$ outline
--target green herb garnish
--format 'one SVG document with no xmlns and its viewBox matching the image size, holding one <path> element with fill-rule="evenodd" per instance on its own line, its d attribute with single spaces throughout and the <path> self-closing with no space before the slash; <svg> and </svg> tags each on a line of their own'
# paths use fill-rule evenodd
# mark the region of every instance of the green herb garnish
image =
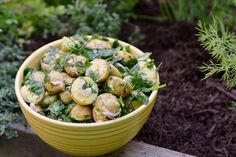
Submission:
<svg viewBox="0 0 236 157">
<path fill-rule="evenodd" d="M 148 88 L 142 88 L 141 90 L 144 92 L 148 92 L 161 89 L 162 88 L 166 87 L 166 84 L 161 84 L 163 85 L 157 84 L 153 85 L 152 87 Z"/>
<path fill-rule="evenodd" d="M 138 56 L 137 60 L 140 61 L 144 61 L 148 59 L 151 55 L 153 53 L 145 53 L 143 54 L 139 56 Z"/>
<path fill-rule="evenodd" d="M 42 83 L 41 82 L 37 82 L 32 80 L 28 82 L 27 83 L 28 87 L 29 85 L 29 90 L 34 93 L 38 95 L 39 95 L 44 91 L 44 87 Z"/>
</svg>

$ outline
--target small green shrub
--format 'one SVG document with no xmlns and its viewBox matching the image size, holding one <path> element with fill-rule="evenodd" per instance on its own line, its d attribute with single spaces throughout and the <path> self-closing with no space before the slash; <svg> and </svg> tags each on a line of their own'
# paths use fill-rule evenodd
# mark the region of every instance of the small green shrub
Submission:
<svg viewBox="0 0 236 157">
<path fill-rule="evenodd" d="M 0 42 L 5 43 L 16 43 L 21 45 L 29 42 L 29 38 L 31 37 L 33 33 L 39 34 L 42 36 L 46 37 L 49 35 L 56 35 L 61 25 L 60 20 L 59 22 L 58 16 L 65 13 L 65 7 L 61 6 L 54 7 L 54 6 L 47 7 L 42 1 L 38 0 L 32 1 L 28 0 L 26 1 L 20 0 L 16 2 L 14 1 L 6 1 L 8 2 L 0 1 L 0 15 L 1 13 L 0 20 Z"/>
<path fill-rule="evenodd" d="M 89 4 L 86 2 L 81 2 L 75 5 L 71 4 L 67 6 L 67 11 L 66 13 L 67 17 L 64 23 L 66 23 L 66 26 L 71 34 L 77 33 L 84 34 L 96 34 L 116 37 L 118 34 L 120 30 L 121 20 L 118 14 L 114 13 L 110 13 L 107 11 L 107 7 L 105 4 L 99 3 L 95 3 Z"/>
<path fill-rule="evenodd" d="M 0 45 L 0 88 L 0 136 L 4 134 L 6 134 L 8 138 L 16 137 L 17 133 L 17 132 L 11 129 L 10 129 L 9 125 L 14 122 L 21 121 L 22 117 L 17 101 L 14 90 L 14 79 L 19 66 L 23 59 L 22 53 L 18 47 L 14 46 L 6 46 Z"/>
<path fill-rule="evenodd" d="M 64 35 L 72 35 L 76 33 L 91 34 L 97 33 L 97 34 L 109 36 L 117 36 L 120 30 L 121 18 L 120 20 L 119 15 L 113 12 L 108 12 L 106 4 L 103 4 L 99 1 L 80 1 L 72 2 L 66 5 L 48 5 L 43 1 L 37 0 L 33 1 L 29 0 L 24 1 L 20 0 L 18 1 L 0 2 L 0 42 L 5 43 L 16 43 L 20 45 L 30 43 L 31 36 L 40 36 L 46 38 L 49 36 L 55 36 L 60 37 Z"/>
</svg>

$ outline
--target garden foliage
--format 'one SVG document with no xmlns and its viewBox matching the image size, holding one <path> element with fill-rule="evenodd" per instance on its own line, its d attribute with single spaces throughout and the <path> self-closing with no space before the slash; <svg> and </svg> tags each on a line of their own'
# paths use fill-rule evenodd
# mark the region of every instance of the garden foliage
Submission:
<svg viewBox="0 0 236 157">
<path fill-rule="evenodd" d="M 13 137 L 17 135 L 17 132 L 9 128 L 10 123 L 19 121 L 23 118 L 22 117 L 20 113 L 19 105 L 18 105 L 14 90 L 14 78 L 20 64 L 23 58 L 22 53 L 18 47 L 14 46 L 12 46 L 0 45 L 0 80 L 1 78 L 0 85 L 0 136 L 4 134 L 6 134 L 9 138 Z"/>
<path fill-rule="evenodd" d="M 119 15 L 124 15 L 132 10 L 137 2 L 128 0 L 114 1 L 89 0 L 87 1 L 66 1 L 58 0 L 52 1 L 44 0 L 46 1 L 38 0 L 16 0 L 2 1 L 0 0 L 0 80 L 1 78 L 0 87 L 0 136 L 5 134 L 10 138 L 16 136 L 16 132 L 9 127 L 11 123 L 19 121 L 22 117 L 16 98 L 14 90 L 14 79 L 17 71 L 20 65 L 26 56 L 23 52 L 24 46 L 31 43 L 32 40 L 40 38 L 41 39 L 45 39 L 49 37 L 59 38 L 65 35 L 74 35 L 75 33 L 88 34 L 96 34 L 115 37 L 119 34 L 121 21 L 128 18 L 121 19 Z M 107 6 L 111 6 L 114 8 L 109 10 Z"/>
<path fill-rule="evenodd" d="M 236 26 L 235 25 L 236 23 L 235 19 L 236 9 L 235 10 L 236 1 L 234 0 L 222 0 L 224 1 L 218 0 L 156 0 L 160 8 L 161 16 L 162 16 L 169 20 L 174 21 L 196 21 L 198 20 L 210 23 L 213 23 L 212 16 L 219 18 L 221 23 L 226 25 L 231 28 Z"/>
</svg>

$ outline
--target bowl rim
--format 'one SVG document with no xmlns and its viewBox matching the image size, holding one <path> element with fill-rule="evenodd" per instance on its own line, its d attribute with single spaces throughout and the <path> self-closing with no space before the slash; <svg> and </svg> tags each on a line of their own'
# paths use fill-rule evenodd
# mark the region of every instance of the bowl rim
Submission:
<svg viewBox="0 0 236 157">
<path fill-rule="evenodd" d="M 29 112 L 34 116 L 41 120 L 61 126 L 72 127 L 85 127 L 83 128 L 91 127 L 106 126 L 124 121 L 132 117 L 146 109 L 156 97 L 158 90 L 152 91 L 152 92 L 149 97 L 149 103 L 146 105 L 142 105 L 137 109 L 128 114 L 123 116 L 116 119 L 98 123 L 77 123 L 65 122 L 57 120 L 55 120 L 40 114 L 32 110 L 27 103 L 26 103 L 21 95 L 20 88 L 22 84 L 20 80 L 21 75 L 23 78 L 23 72 L 26 67 L 32 62 L 33 58 L 38 54 L 42 53 L 42 51 L 51 46 L 54 46 L 60 43 L 62 39 L 58 39 L 58 40 L 53 41 L 42 46 L 33 52 L 32 52 L 30 56 L 27 57 L 20 67 L 16 75 L 15 82 L 15 90 L 18 101 L 20 106 Z M 145 53 L 136 47 L 126 42 L 118 40 L 118 42 L 122 45 L 128 45 L 133 49 L 139 53 L 141 54 Z M 109 38 L 109 42 L 112 42 L 116 39 L 107 37 L 108 40 Z M 157 80 L 159 84 L 159 75 L 157 72 Z M 87 36 L 90 37 L 92 36 Z"/>
</svg>

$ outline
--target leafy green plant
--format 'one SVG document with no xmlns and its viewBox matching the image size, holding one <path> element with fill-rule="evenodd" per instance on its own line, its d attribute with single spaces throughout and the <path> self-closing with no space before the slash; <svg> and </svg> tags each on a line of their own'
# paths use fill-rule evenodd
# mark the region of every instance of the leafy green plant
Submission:
<svg viewBox="0 0 236 157">
<path fill-rule="evenodd" d="M 229 107 L 230 110 L 236 111 L 236 102 L 233 101 L 233 103 L 232 101 Z"/>
<path fill-rule="evenodd" d="M 12 46 L 6 46 L 0 45 L 0 88 L 0 119 L 0 136 L 4 134 L 6 134 L 8 138 L 11 138 L 17 136 L 17 132 L 14 130 L 10 129 L 9 125 L 14 122 L 21 121 L 22 117 L 20 113 L 19 105 L 18 105 L 14 90 L 14 81 L 15 75 L 21 62 L 23 58 L 22 53 L 18 47 Z"/>
<path fill-rule="evenodd" d="M 111 12 L 115 12 L 122 16 L 124 19 L 124 15 L 126 17 L 130 17 L 129 16 L 133 11 L 135 7 L 139 2 L 141 0 L 118 0 L 120 1 L 114 0 L 105 0 L 102 2 L 108 5 L 108 10 Z"/>
<path fill-rule="evenodd" d="M 208 5 L 208 0 L 167 0 L 159 0 L 157 1 L 160 7 L 161 14 L 167 17 L 167 19 L 171 20 L 182 21 L 192 21 L 196 19 L 198 19 L 205 20 L 206 10 L 206 9 Z"/>
<path fill-rule="evenodd" d="M 222 23 L 222 24 L 226 24 L 227 26 L 234 27 L 235 25 L 235 19 L 234 15 L 236 14 L 235 5 L 236 5 L 235 0 L 225 0 L 223 1 L 217 0 L 168 0 L 157 0 L 157 2 L 160 8 L 161 14 L 161 16 L 163 16 L 167 19 L 173 21 L 194 21 L 198 20 L 210 23 L 212 23 L 212 16 L 216 17 L 221 19 Z"/>
<path fill-rule="evenodd" d="M 22 44 L 29 43 L 29 39 L 33 33 L 39 34 L 42 36 L 46 37 L 49 35 L 55 35 L 60 29 L 61 24 L 58 18 L 58 16 L 65 13 L 65 7 L 61 6 L 54 7 L 54 6 L 47 7 L 46 4 L 39 0 L 32 1 L 28 0 L 26 1 L 20 0 L 16 2 L 14 1 L 5 1 L 7 2 L 1 1 L 0 4 L 0 15 L 1 13 L 0 20 L 0 42 L 7 43 L 15 43 Z"/>
<path fill-rule="evenodd" d="M 218 20 L 214 20 L 213 24 L 208 25 L 201 23 L 199 23 L 198 28 L 197 28 L 199 32 L 198 34 L 199 40 L 204 49 L 210 53 L 213 60 L 210 60 L 209 63 L 205 64 L 201 67 L 202 71 L 206 72 L 206 74 L 205 79 L 215 74 L 222 74 L 222 80 L 225 80 L 227 83 L 227 87 L 231 88 L 236 85 L 236 35 L 233 33 L 228 32 L 230 31 L 225 30 L 225 27 L 219 27 L 219 22 L 216 21 Z"/>
<path fill-rule="evenodd" d="M 55 36 L 72 35 L 76 33 L 89 34 L 97 34 L 109 36 L 117 36 L 120 30 L 121 18 L 120 20 L 119 15 L 113 12 L 108 12 L 107 5 L 102 3 L 101 1 L 77 1 L 64 5 L 60 5 L 59 0 L 56 4 L 48 5 L 44 2 L 39 0 L 32 1 L 28 0 L 25 1 L 21 0 L 18 1 L 0 2 L 0 36 L 0 42 L 7 43 L 16 43 L 21 45 L 29 43 L 32 36 L 40 36 L 46 38 L 49 36 Z"/>
<path fill-rule="evenodd" d="M 96 34 L 110 36 L 117 36 L 120 30 L 120 27 L 121 21 L 118 14 L 114 13 L 111 13 L 107 12 L 107 10 L 106 5 L 98 2 L 90 4 L 86 1 L 81 1 L 75 5 L 72 4 L 67 6 L 67 10 L 66 14 L 69 19 L 66 22 L 66 27 L 70 30 L 71 34 L 74 34 L 76 30 L 76 32 L 82 34 Z"/>
</svg>

